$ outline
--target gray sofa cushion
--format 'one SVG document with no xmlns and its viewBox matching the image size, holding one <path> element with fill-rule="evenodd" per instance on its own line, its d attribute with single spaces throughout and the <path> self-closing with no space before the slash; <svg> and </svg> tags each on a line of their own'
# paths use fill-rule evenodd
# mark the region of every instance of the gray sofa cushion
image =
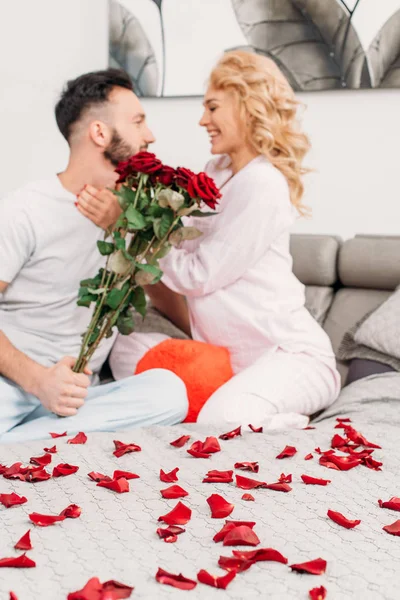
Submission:
<svg viewBox="0 0 400 600">
<path fill-rule="evenodd" d="M 305 290 L 305 306 L 320 325 L 323 325 L 325 319 L 333 300 L 334 292 L 333 288 L 320 286 L 307 286 Z"/>
<path fill-rule="evenodd" d="M 367 314 L 375 309 L 390 296 L 391 292 L 379 290 L 370 290 L 350 288 L 342 288 L 336 293 L 332 304 L 324 323 L 324 328 L 331 340 L 335 354 L 338 356 L 339 347 L 345 334 L 353 327 Z M 342 378 L 342 382 L 345 382 L 347 376 L 348 362 L 338 359 L 338 368 Z"/>
<path fill-rule="evenodd" d="M 323 235 L 292 234 L 290 240 L 290 249 L 293 259 L 293 270 L 295 275 L 304 285 L 319 286 L 331 286 L 335 284 L 337 280 L 337 262 L 338 254 L 341 243 L 340 238 L 332 236 Z"/>
<path fill-rule="evenodd" d="M 357 236 L 354 238 L 346 241 L 342 246 L 339 253 L 339 277 L 344 286 L 384 290 L 393 290 L 400 284 L 400 237 Z"/>
</svg>

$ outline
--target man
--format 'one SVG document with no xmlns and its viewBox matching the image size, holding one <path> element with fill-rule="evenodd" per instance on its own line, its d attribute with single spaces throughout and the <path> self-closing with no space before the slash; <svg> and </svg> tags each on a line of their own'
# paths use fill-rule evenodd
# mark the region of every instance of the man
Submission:
<svg viewBox="0 0 400 600">
<path fill-rule="evenodd" d="M 117 163 L 146 147 L 155 140 L 146 123 L 144 111 L 132 88 L 131 79 L 122 71 L 111 69 L 83 75 L 68 83 L 56 107 L 57 125 L 70 146 L 70 161 L 65 171 L 46 180 L 30 184 L 10 194 L 0 202 L 0 443 L 49 437 L 49 432 L 99 431 L 159 424 L 173 424 L 182 421 L 187 411 L 186 389 L 182 381 L 169 371 L 155 370 L 114 383 L 91 387 L 90 375 L 96 378 L 111 348 L 114 337 L 103 341 L 84 374 L 75 374 L 72 369 L 80 347 L 81 337 L 90 321 L 91 311 L 76 304 L 80 280 L 94 275 L 105 263 L 95 243 L 105 235 L 103 229 L 114 223 L 120 212 L 114 196 L 107 188 L 114 188 L 118 176 L 114 170 Z"/>
</svg>

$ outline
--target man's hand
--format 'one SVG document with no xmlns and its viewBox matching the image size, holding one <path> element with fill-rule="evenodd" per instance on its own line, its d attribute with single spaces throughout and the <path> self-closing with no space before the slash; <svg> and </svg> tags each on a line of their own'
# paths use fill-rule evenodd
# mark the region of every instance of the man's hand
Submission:
<svg viewBox="0 0 400 600">
<path fill-rule="evenodd" d="M 86 374 L 78 374 L 71 371 L 77 359 L 70 357 L 65 357 L 51 368 L 44 368 L 34 390 L 34 394 L 38 397 L 44 407 L 50 411 L 60 416 L 67 417 L 75 415 L 80 407 L 84 405 L 84 400 L 88 393 L 87 389 L 90 384 L 90 380 L 88 376 L 92 372 L 88 369 L 84 370 Z"/>
<path fill-rule="evenodd" d="M 79 211 L 99 227 L 106 230 L 115 223 L 122 212 L 121 208 L 115 195 L 110 190 L 106 189 L 99 190 L 91 185 L 86 185 L 77 197 L 77 201 L 76 205 Z"/>
</svg>

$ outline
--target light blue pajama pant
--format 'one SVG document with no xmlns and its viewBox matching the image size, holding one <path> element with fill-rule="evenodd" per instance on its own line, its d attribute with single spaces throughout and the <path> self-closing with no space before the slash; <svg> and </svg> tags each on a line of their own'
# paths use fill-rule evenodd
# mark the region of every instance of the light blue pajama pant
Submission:
<svg viewBox="0 0 400 600">
<path fill-rule="evenodd" d="M 60 417 L 46 410 L 35 396 L 27 393 L 8 379 L 0 377 L 0 443 L 7 443 L 50 438 L 49 432 L 74 434 L 78 432 L 109 431 L 156 425 L 171 425 L 181 422 L 186 416 L 188 409 L 186 388 L 181 379 L 171 372 L 163 369 L 155 369 L 116 382 L 90 387 L 85 402 L 76 415 L 69 417 Z"/>
</svg>

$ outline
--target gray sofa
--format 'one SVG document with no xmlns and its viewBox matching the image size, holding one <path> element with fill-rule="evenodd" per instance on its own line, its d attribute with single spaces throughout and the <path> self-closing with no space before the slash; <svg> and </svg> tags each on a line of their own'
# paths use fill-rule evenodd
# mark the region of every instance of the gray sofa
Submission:
<svg viewBox="0 0 400 600">
<path fill-rule="evenodd" d="M 400 282 L 400 237 L 392 237 L 360 235 L 343 242 L 338 237 L 320 235 L 293 235 L 291 239 L 291 250 L 293 257 L 293 266 L 295 274 L 306 286 L 306 306 L 328 334 L 336 354 L 345 333 L 368 313 L 388 298 Z M 338 367 L 342 377 L 342 383 L 345 384 L 349 363 L 338 360 Z"/>
</svg>

